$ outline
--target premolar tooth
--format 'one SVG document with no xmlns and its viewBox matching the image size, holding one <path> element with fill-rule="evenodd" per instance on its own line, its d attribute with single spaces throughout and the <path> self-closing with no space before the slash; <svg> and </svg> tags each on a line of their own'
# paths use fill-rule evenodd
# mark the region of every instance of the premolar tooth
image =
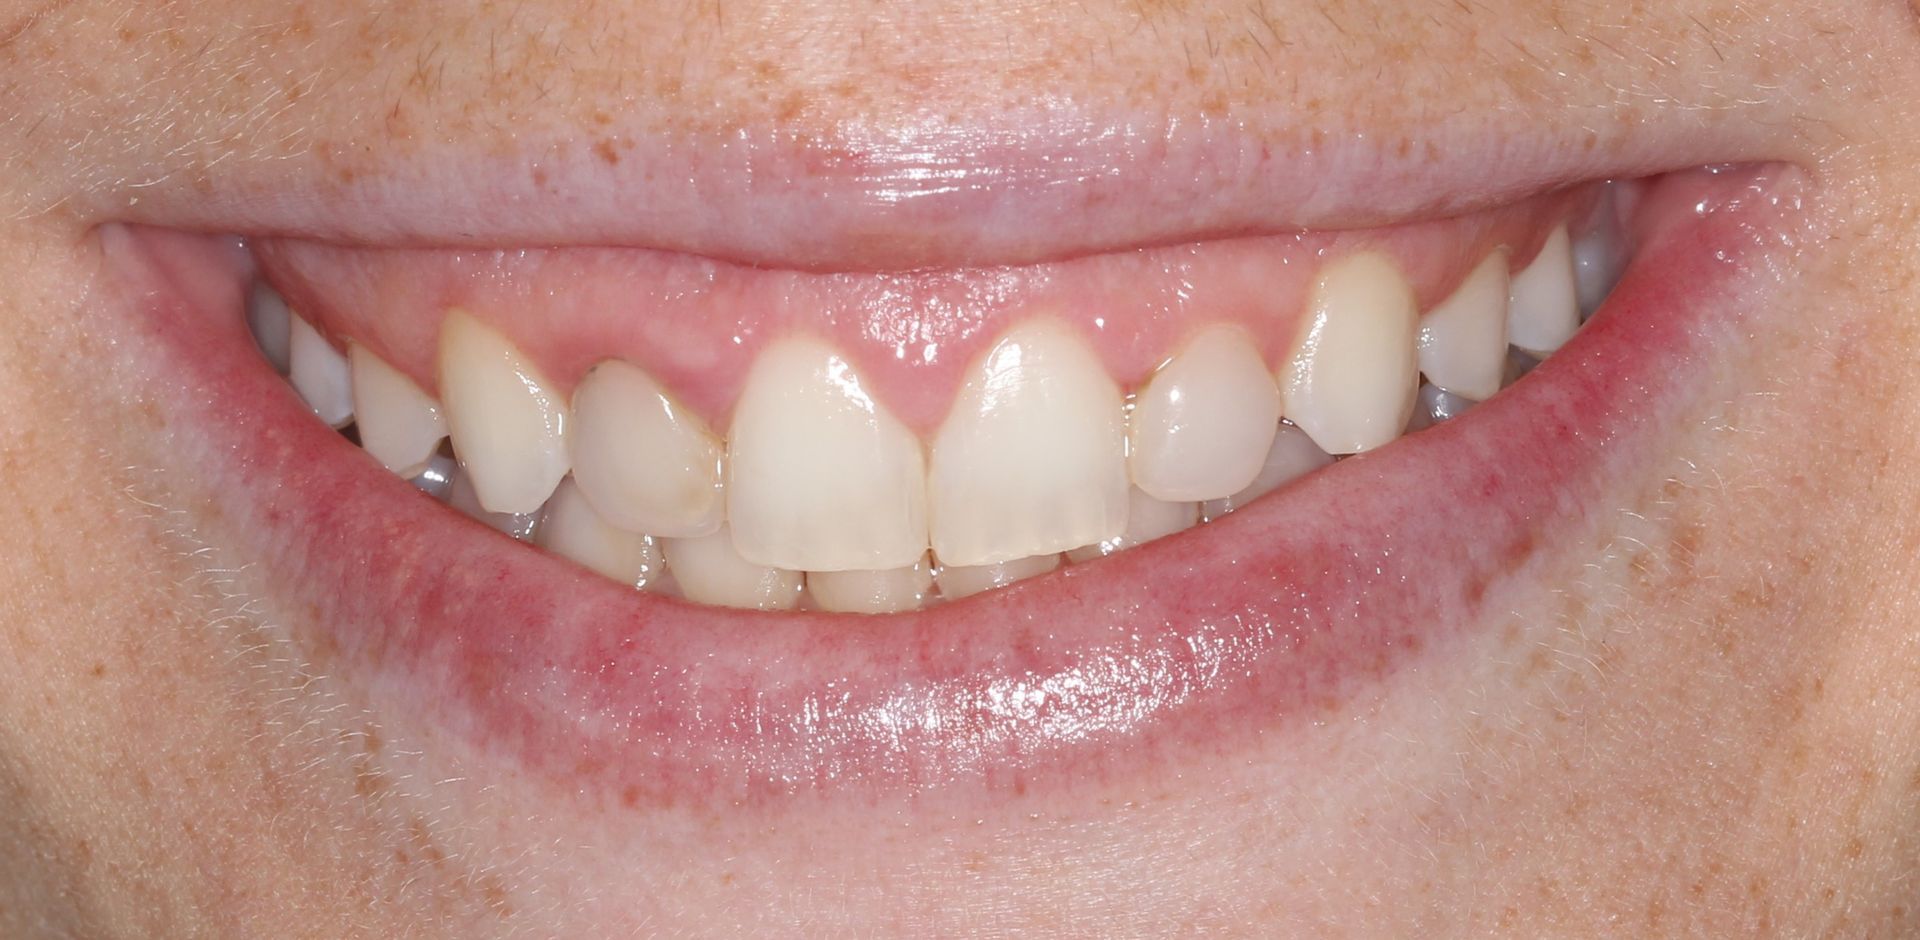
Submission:
<svg viewBox="0 0 1920 940">
<path fill-rule="evenodd" d="M 1333 261 L 1323 273 L 1280 381 L 1284 414 L 1329 454 L 1359 453 L 1389 443 L 1404 430 L 1414 404 L 1418 380 L 1416 348 L 1417 312 L 1413 291 L 1392 262 L 1377 253 L 1366 252 Z"/>
<path fill-rule="evenodd" d="M 539 510 L 523 513 L 510 513 L 490 512 L 481 504 L 470 473 L 463 467 L 454 478 L 447 500 L 449 505 L 470 517 L 513 538 L 524 541 L 534 539 L 542 518 Z"/>
<path fill-rule="evenodd" d="M 291 383 L 319 418 L 333 427 L 342 427 L 353 421 L 353 404 L 349 369 L 346 357 L 339 352 L 303 318 L 292 316 L 290 325 L 289 348 L 289 375 Z"/>
<path fill-rule="evenodd" d="M 352 394 L 356 428 L 363 448 L 400 476 L 412 478 L 424 469 L 447 430 L 438 404 L 410 379 L 365 348 L 355 344 L 349 351 Z"/>
<path fill-rule="evenodd" d="M 1516 347 L 1542 357 L 1556 350 L 1572 336 L 1580 324 L 1570 243 L 1566 226 L 1555 228 L 1533 260 L 1520 272 L 1512 277 L 1509 294 L 1508 333 L 1510 342 Z"/>
<path fill-rule="evenodd" d="M 547 506 L 539 531 L 539 543 L 550 550 L 612 579 L 636 587 L 643 587 L 658 577 L 662 569 L 662 554 L 651 536 L 615 527 L 602 518 L 587 501 L 573 480 L 567 479 L 560 484 Z"/>
<path fill-rule="evenodd" d="M 955 600 L 1052 571 L 1059 567 L 1062 557 L 1058 554 L 1045 554 L 978 566 L 941 566 L 936 578 L 940 595 L 947 600 Z"/>
<path fill-rule="evenodd" d="M 568 432 L 574 476 L 587 499 L 608 522 L 628 530 L 678 538 L 708 535 L 718 530 L 726 515 L 721 478 L 722 446 L 700 418 L 680 406 L 645 370 L 611 359 L 595 366 L 576 387 L 573 398 L 573 422 Z"/>
<path fill-rule="evenodd" d="M 933 576 L 930 565 L 924 557 L 912 566 L 883 570 L 820 571 L 806 573 L 806 581 L 809 593 L 822 610 L 837 612 L 868 613 L 886 613 L 918 609 L 932 591 Z"/>
<path fill-rule="evenodd" d="M 1092 351 L 1064 327 L 1052 322 L 1031 322 L 1011 331 L 974 365 L 932 447 L 929 476 L 929 521 L 933 548 L 943 563 L 976 566 L 1054 553 L 1116 536 L 1125 529 L 1128 490 L 1122 404 L 1119 392 Z"/>
<path fill-rule="evenodd" d="M 910 566 L 927 551 L 925 460 L 919 440 L 872 397 L 849 362 L 823 342 L 804 338 L 780 342 L 760 352 L 736 406 L 728 443 L 727 519 L 741 557 L 760 564 L 813 571 L 879 570 Z"/>
<path fill-rule="evenodd" d="M 281 375 L 288 375 L 290 364 L 291 313 L 285 300 L 265 282 L 257 281 L 252 286 L 248 299 L 247 314 L 250 331 L 262 353 Z"/>
<path fill-rule="evenodd" d="M 1128 524 L 1122 536 L 1070 550 L 1067 554 L 1068 560 L 1077 563 L 1112 554 L 1189 528 L 1199 522 L 1200 504 L 1192 501 L 1173 502 L 1158 500 L 1137 487 L 1130 490 Z"/>
<path fill-rule="evenodd" d="M 1226 497 L 1245 487 L 1258 474 L 1280 417 L 1280 394 L 1263 358 L 1243 329 L 1217 325 L 1204 330 L 1155 373 L 1136 397 L 1129 423 L 1129 467 L 1134 485 L 1156 499 L 1177 502 Z"/>
<path fill-rule="evenodd" d="M 1452 294 L 1421 317 L 1418 347 L 1420 369 L 1434 386 L 1477 400 L 1484 400 L 1500 390 L 1507 350 L 1508 262 L 1504 249 L 1490 254 L 1466 277 Z"/>
<path fill-rule="evenodd" d="M 1206 501 L 1201 508 L 1202 517 L 1210 522 L 1261 497 L 1294 479 L 1334 463 L 1334 458 L 1319 448 L 1302 430 L 1290 424 L 1283 424 L 1279 428 L 1259 474 L 1252 483 L 1234 496 L 1223 499 Z"/>
<path fill-rule="evenodd" d="M 730 531 L 723 525 L 716 533 L 699 537 L 663 540 L 662 545 L 668 567 L 682 596 L 695 602 L 733 607 L 767 610 L 784 610 L 793 608 L 799 600 L 803 586 L 802 572 L 757 565 L 741 557 L 736 550 Z"/>
<path fill-rule="evenodd" d="M 567 420 L 565 405 L 539 370 L 497 331 L 458 309 L 449 311 L 441 327 L 439 353 L 439 383 L 453 445 L 481 505 L 493 512 L 521 514 L 538 510 L 570 468 L 565 439 Z"/>
</svg>

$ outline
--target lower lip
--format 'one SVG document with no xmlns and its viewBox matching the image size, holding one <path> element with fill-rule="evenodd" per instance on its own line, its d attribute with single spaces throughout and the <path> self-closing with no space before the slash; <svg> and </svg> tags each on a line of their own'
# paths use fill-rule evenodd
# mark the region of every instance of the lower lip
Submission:
<svg viewBox="0 0 1920 940">
<path fill-rule="evenodd" d="M 419 493 L 317 421 L 254 351 L 240 314 L 243 284 L 230 255 L 195 237 L 112 227 L 103 234 L 108 259 L 135 304 L 155 396 L 210 456 L 193 471 L 235 524 L 232 549 L 267 570 L 286 610 L 313 610 L 295 629 L 317 666 L 361 687 L 381 713 L 448 729 L 472 748 L 585 795 L 627 802 L 729 806 L 946 794 L 958 800 L 1122 775 L 1233 748 L 1350 699 L 1476 630 L 1484 604 L 1559 540 L 1579 537 L 1611 480 L 1645 461 L 1704 378 L 1712 341 L 1744 314 L 1730 299 L 1792 218 L 1781 197 L 1793 178 L 1699 173 L 1673 177 L 1637 239 L 1643 250 L 1599 317 L 1526 379 L 1466 416 L 1313 475 L 1220 521 L 1105 559 L 919 613 L 875 618 L 814 613 L 765 614 L 700 607 L 633 591 L 485 529 Z"/>
</svg>

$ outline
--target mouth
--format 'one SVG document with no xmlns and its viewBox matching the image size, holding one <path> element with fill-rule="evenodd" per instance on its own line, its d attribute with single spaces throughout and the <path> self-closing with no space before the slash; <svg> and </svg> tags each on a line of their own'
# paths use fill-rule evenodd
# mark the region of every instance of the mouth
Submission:
<svg viewBox="0 0 1920 940">
<path fill-rule="evenodd" d="M 606 800 L 726 803 L 1016 792 L 1232 748 L 1378 688 L 1407 667 L 1463 654 L 1506 590 L 1585 537 L 1608 494 L 1643 470 L 1713 370 L 1710 348 L 1739 329 L 1739 294 L 1799 208 L 1799 173 L 1754 163 L 1568 184 L 1445 215 L 1277 233 L 1162 238 L 1059 255 L 1027 243 L 985 262 L 975 241 L 954 251 L 791 252 L 792 265 L 650 245 L 484 244 L 116 224 L 100 229 L 107 262 L 138 307 L 152 378 L 253 559 L 314 613 L 293 638 L 326 670 L 481 753 Z"/>
</svg>

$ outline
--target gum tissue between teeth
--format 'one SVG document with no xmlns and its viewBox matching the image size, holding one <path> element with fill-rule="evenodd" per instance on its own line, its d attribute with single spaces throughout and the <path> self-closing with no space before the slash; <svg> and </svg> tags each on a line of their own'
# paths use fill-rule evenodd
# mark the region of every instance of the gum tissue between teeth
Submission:
<svg viewBox="0 0 1920 940">
<path fill-rule="evenodd" d="M 609 359 L 582 376 L 569 402 L 509 340 L 467 311 L 450 310 L 441 329 L 438 401 L 362 346 L 342 354 L 263 283 L 250 293 L 248 321 L 264 352 L 324 422 L 353 429 L 369 454 L 435 498 L 514 538 L 531 541 L 605 576 L 642 589 L 727 607 L 887 613 L 965 597 L 1130 548 L 1217 519 L 1307 473 L 1456 416 L 1512 382 L 1567 340 L 1617 279 L 1623 260 L 1616 226 L 1600 224 L 1577 240 L 1559 226 L 1525 268 L 1511 272 L 1505 248 L 1489 254 L 1445 300 L 1416 311 L 1411 288 L 1388 257 L 1364 252 L 1333 260 L 1322 270 L 1289 352 L 1275 368 L 1237 325 L 1217 324 L 1195 329 L 1147 381 L 1124 396 L 1072 328 L 1043 318 L 1014 325 L 969 369 L 951 414 L 929 442 L 922 442 L 870 395 L 850 361 L 821 340 L 797 335 L 758 354 L 725 440 L 638 367 Z"/>
</svg>

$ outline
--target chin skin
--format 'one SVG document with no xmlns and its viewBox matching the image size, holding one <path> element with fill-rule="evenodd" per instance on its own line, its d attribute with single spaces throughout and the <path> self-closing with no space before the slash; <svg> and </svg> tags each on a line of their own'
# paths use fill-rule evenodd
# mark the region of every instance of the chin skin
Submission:
<svg viewBox="0 0 1920 940">
<path fill-rule="evenodd" d="M 1587 538 L 1538 554 L 1458 642 L 1281 728 L 1129 771 L 967 805 L 902 797 L 735 812 L 674 800 L 622 803 L 493 760 L 464 738 L 381 705 L 293 640 L 316 614 L 292 586 L 301 575 L 236 556 L 234 523 L 195 477 L 193 443 L 132 377 L 140 355 L 92 225 L 263 198 L 248 181 L 276 158 L 336 160 L 335 181 L 364 168 L 335 141 L 388 132 L 428 153 L 440 139 L 500 141 L 524 114 L 576 128 L 607 100 L 713 127 L 787 126 L 812 135 L 863 127 L 856 115 L 912 113 L 916 49 L 1000 49 L 1029 65 L 953 98 L 962 116 L 1050 89 L 1075 100 L 1134 102 L 1212 93 L 1288 103 L 1344 128 L 1393 119 L 1384 99 L 1298 97 L 1245 42 L 1194 60 L 1203 37 L 1249 35 L 1238 6 L 1099 7 L 1080 23 L 1022 24 L 1023 10 L 982 10 L 953 29 L 954 40 L 798 38 L 859 13 L 830 4 L 723 12 L 710 47 L 688 48 L 678 91 L 620 87 L 616 52 L 654 49 L 646 5 L 529 5 L 530 20 L 607 17 L 607 45 L 581 54 L 564 26 L 502 68 L 482 55 L 495 13 L 435 21 L 422 10 L 372 27 L 370 77 L 252 112 L 242 91 L 181 76 L 34 124 L 18 103 L 126 88 L 170 59 L 162 31 L 111 39 L 132 11 L 84 3 L 0 31 L 0 83 L 16 104 L 0 135 L 16 167 L 0 228 L 0 487 L 12 510 L 0 571 L 0 878 L 0 935 L 23 936 L 1159 935 L 1176 932 L 1295 936 L 1898 936 L 1914 931 L 1920 824 L 1920 525 L 1920 363 L 1917 126 L 1897 103 L 1920 82 L 1920 32 L 1904 4 L 1796 2 L 1766 13 L 1689 3 L 1717 34 L 1641 22 L 1616 3 L 1469 19 L 1414 55 L 1444 78 L 1423 101 L 1493 95 L 1548 114 L 1628 88 L 1628 82 L 1530 80 L 1581 67 L 1611 75 L 1547 26 L 1557 12 L 1582 23 L 1566 32 L 1672 55 L 1674 87 L 1704 88 L 1705 124 L 1739 125 L 1744 158 L 1798 156 L 1816 183 L 1798 243 L 1726 301 L 1752 308 L 1652 460 L 1609 484 Z M 1320 29 L 1318 8 L 1283 4 L 1303 76 L 1392 51 Z M 182 109 L 184 164 L 143 204 L 129 188 L 155 143 L 135 140 L 169 99 Z M 746 79 L 718 66 L 771 48 L 804 51 L 793 70 Z M 1460 69 L 1473 38 L 1487 48 L 1534 43 L 1539 54 L 1500 59 L 1499 81 Z M 1113 48 L 1110 71 L 1039 65 L 1049 46 Z M 351 123 L 374 100 L 400 101 L 411 133 Z M 221 19 L 214 4 L 154 14 L 190 37 Z M 320 71 L 283 35 L 286 88 Z M 1324 22 L 1426 13 L 1341 3 Z M 128 43 L 139 55 L 99 57 L 79 36 Z M 1762 35 L 1816 36 L 1789 55 Z M 276 19 L 265 4 L 232 4 L 235 14 Z"/>
</svg>

